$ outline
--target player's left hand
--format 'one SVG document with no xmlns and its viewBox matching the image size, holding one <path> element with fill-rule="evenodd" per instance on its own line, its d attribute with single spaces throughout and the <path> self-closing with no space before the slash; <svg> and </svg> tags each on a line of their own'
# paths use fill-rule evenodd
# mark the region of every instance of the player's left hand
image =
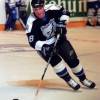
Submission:
<svg viewBox="0 0 100 100">
<path fill-rule="evenodd" d="M 61 22 L 57 23 L 56 32 L 56 34 L 60 34 L 60 36 L 63 36 L 61 35 L 66 34 L 66 28 L 65 21 L 59 21 Z"/>
</svg>

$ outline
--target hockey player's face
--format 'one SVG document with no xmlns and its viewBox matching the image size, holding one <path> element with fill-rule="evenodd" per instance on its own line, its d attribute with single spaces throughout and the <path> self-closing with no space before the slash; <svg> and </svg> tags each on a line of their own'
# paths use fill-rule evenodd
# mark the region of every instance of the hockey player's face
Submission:
<svg viewBox="0 0 100 100">
<path fill-rule="evenodd" d="M 44 7 L 36 7 L 38 8 L 33 8 L 33 12 L 35 13 L 36 17 L 40 18 L 40 19 L 44 18 L 45 14 L 45 12 Z"/>
</svg>

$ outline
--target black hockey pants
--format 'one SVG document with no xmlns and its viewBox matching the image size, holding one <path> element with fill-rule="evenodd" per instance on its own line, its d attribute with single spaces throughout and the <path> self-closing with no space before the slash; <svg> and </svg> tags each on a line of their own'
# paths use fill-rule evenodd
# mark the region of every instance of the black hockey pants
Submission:
<svg viewBox="0 0 100 100">
<path fill-rule="evenodd" d="M 71 44 L 66 38 L 64 35 L 63 39 L 59 40 L 56 48 L 57 50 L 57 52 L 53 54 L 53 56 L 50 62 L 50 63 L 52 66 L 56 66 L 62 59 L 69 65 L 69 67 L 73 68 L 77 66 L 79 63 L 79 61 L 76 54 L 74 49 L 73 48 Z M 47 62 L 49 58 L 49 57 L 42 54 L 42 52 L 39 52 L 40 56 Z"/>
</svg>

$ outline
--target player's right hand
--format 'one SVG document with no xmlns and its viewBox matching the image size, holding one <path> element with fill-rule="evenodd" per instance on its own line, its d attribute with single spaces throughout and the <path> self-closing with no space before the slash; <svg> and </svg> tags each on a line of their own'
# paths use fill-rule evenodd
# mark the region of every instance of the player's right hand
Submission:
<svg viewBox="0 0 100 100">
<path fill-rule="evenodd" d="M 42 51 L 41 51 L 44 56 L 48 56 L 49 57 L 50 56 L 52 51 L 53 51 L 53 48 L 54 44 L 48 45 L 49 44 L 44 44 L 42 47 Z"/>
</svg>

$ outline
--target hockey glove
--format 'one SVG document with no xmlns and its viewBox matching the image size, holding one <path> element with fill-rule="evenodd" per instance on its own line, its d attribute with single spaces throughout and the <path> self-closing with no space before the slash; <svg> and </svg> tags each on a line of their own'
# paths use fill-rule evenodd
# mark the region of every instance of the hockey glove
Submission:
<svg viewBox="0 0 100 100">
<path fill-rule="evenodd" d="M 48 57 L 52 54 L 50 53 L 53 52 L 53 48 L 54 44 L 48 45 L 49 44 L 44 44 L 42 47 L 42 51 L 41 51 L 43 55 Z"/>
<path fill-rule="evenodd" d="M 56 34 L 60 34 L 60 36 L 65 35 L 67 31 L 66 30 L 66 26 L 64 22 L 65 21 L 59 21 L 61 22 L 57 23 L 56 30 Z"/>
</svg>

